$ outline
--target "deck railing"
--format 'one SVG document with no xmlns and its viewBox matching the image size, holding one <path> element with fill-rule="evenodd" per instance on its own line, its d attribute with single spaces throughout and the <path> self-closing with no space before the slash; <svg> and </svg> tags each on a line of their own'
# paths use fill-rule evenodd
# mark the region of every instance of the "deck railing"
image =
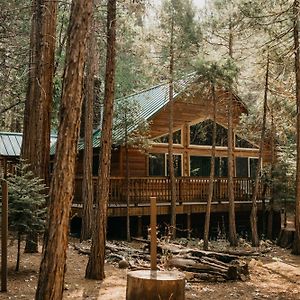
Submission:
<svg viewBox="0 0 300 300">
<path fill-rule="evenodd" d="M 170 182 L 168 177 L 131 177 L 128 181 L 128 191 L 130 199 L 130 204 L 137 205 L 149 204 L 149 196 L 156 196 L 159 203 L 170 202 L 170 192 L 169 188 Z M 183 203 L 190 202 L 206 202 L 208 195 L 209 177 L 177 177 L 176 182 L 177 202 Z M 115 205 L 126 204 L 127 186 L 126 178 L 120 177 L 112 177 L 110 180 L 110 204 Z M 253 188 L 253 179 L 249 178 L 234 178 L 234 193 L 236 201 L 250 201 L 251 199 Z M 214 190 L 213 201 L 217 202 L 228 201 L 228 182 L 227 178 L 216 178 L 214 181 Z M 81 193 L 82 177 L 77 177 L 75 184 L 75 192 L 74 203 L 81 203 Z M 262 197 L 268 197 L 269 193 L 268 188 L 265 192 L 265 195 L 261 195 L 264 193 L 262 184 L 260 182 L 258 199 L 262 199 Z M 94 184 L 94 191 L 96 195 L 96 182 L 96 178 L 93 178 Z"/>
</svg>

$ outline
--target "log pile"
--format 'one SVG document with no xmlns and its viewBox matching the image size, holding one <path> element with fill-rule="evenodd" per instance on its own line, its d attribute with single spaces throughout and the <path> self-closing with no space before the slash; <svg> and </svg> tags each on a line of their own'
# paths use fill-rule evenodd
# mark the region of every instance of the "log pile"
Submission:
<svg viewBox="0 0 300 300">
<path fill-rule="evenodd" d="M 248 263 L 241 259 L 241 253 L 232 251 L 229 253 L 210 251 L 205 251 L 195 248 L 189 248 L 184 246 L 171 243 L 159 242 L 157 246 L 158 254 L 158 259 L 157 264 L 159 270 L 171 270 L 175 268 L 186 273 L 188 280 L 193 281 L 203 280 L 214 281 L 239 280 L 247 280 L 249 274 Z M 106 258 L 108 262 L 114 263 L 121 268 L 127 267 L 133 270 L 150 269 L 150 263 L 149 240 L 138 240 L 145 245 L 142 249 L 136 247 L 132 247 L 124 242 L 108 242 L 106 245 Z M 82 254 L 90 254 L 89 245 L 83 246 L 82 244 L 73 246 Z M 245 252 L 244 255 L 251 255 Z"/>
</svg>

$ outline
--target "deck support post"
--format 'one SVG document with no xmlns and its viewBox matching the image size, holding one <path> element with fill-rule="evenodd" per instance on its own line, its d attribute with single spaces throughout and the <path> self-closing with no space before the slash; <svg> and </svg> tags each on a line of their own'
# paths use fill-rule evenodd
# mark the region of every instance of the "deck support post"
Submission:
<svg viewBox="0 0 300 300">
<path fill-rule="evenodd" d="M 191 237 L 191 213 L 188 213 L 187 216 L 187 238 L 190 239 Z"/>
<path fill-rule="evenodd" d="M 137 235 L 138 237 L 142 237 L 143 235 L 142 226 L 143 228 L 142 217 L 140 214 L 138 217 L 137 228 L 138 226 L 137 231 Z"/>
</svg>

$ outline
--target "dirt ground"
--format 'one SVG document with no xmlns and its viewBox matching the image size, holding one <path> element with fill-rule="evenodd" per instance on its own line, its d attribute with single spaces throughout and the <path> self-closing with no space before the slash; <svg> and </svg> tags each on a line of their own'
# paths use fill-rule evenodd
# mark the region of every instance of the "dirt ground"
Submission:
<svg viewBox="0 0 300 300">
<path fill-rule="evenodd" d="M 237 299 L 241 300 L 256 299 L 288 300 L 296 299 L 300 299 L 300 257 L 291 255 L 289 251 L 273 246 L 271 252 L 262 256 L 254 258 L 249 258 L 250 274 L 250 279 L 244 282 L 240 281 L 235 282 L 217 283 L 199 282 L 186 284 L 186 300 L 199 299 Z M 82 299 L 121 300 L 125 299 L 126 289 L 126 278 L 127 270 L 120 269 L 110 264 L 106 264 L 106 279 L 102 282 L 89 280 L 85 280 L 84 276 L 87 260 L 87 256 L 78 253 L 73 246 L 74 240 L 70 242 L 68 252 L 67 271 L 66 275 L 65 286 L 64 299 Z M 21 267 L 19 272 L 15 274 L 14 270 L 16 255 L 16 245 L 10 245 L 9 250 L 9 270 L 8 293 L 0 294 L 0 299 L 34 299 L 36 285 L 40 260 L 40 254 L 22 254 L 21 259 Z"/>
</svg>

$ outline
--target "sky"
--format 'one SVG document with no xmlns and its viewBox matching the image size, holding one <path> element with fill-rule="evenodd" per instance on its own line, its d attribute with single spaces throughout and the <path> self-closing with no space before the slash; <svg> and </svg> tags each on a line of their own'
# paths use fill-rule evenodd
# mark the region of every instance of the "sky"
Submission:
<svg viewBox="0 0 300 300">
<path fill-rule="evenodd" d="M 196 6 L 200 8 L 204 7 L 205 3 L 205 0 L 193 0 L 193 1 Z"/>
</svg>

